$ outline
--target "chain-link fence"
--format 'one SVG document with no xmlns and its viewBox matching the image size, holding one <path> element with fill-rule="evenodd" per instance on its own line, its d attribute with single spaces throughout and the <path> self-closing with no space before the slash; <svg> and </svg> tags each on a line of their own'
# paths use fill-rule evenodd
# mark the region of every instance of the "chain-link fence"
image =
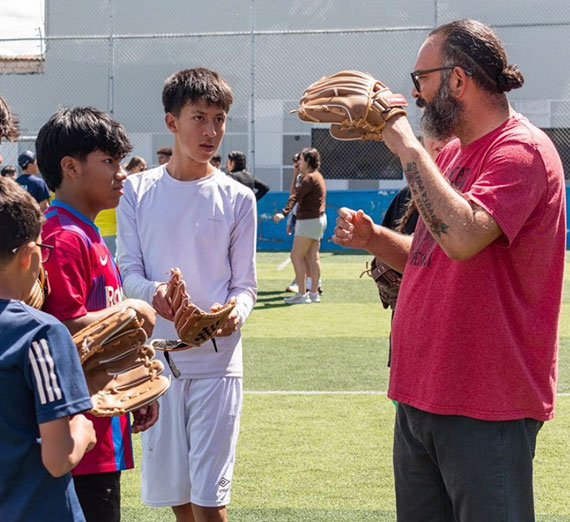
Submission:
<svg viewBox="0 0 570 522">
<path fill-rule="evenodd" d="M 134 154 L 145 157 L 149 165 L 156 164 L 155 149 L 173 143 L 165 126 L 160 94 L 165 77 L 178 69 L 201 66 L 219 71 L 231 84 L 235 100 L 229 114 L 227 133 L 220 151 L 223 157 L 231 150 L 245 151 L 249 167 L 275 190 L 288 189 L 291 177 L 291 156 L 305 146 L 316 146 L 323 154 L 323 170 L 330 188 L 390 188 L 403 183 L 399 163 L 382 144 L 367 142 L 341 142 L 332 140 L 325 128 L 302 122 L 291 112 L 305 87 L 319 77 L 343 69 L 365 70 L 386 82 L 396 92 L 410 93 L 411 87 L 409 76 L 421 44 L 433 26 L 461 17 L 477 18 L 494 27 L 507 46 L 510 62 L 518 63 L 526 78 L 525 88 L 510 93 L 512 105 L 549 133 L 559 149 L 566 167 L 570 167 L 570 70 L 567 52 L 570 42 L 570 3 L 563 0 L 530 1 L 447 1 L 329 0 L 216 0 L 192 6 L 187 0 L 156 2 L 148 0 L 46 0 L 46 35 L 37 42 L 44 54 L 25 70 L 22 61 L 0 58 L 0 89 L 21 119 L 22 134 L 27 138 L 17 145 L 3 144 L 0 149 L 6 163 L 15 161 L 19 150 L 32 147 L 34 134 L 59 106 L 92 105 L 107 111 L 126 126 L 134 145 Z M 419 110 L 412 105 L 408 114 L 414 128 L 418 130 Z"/>
</svg>

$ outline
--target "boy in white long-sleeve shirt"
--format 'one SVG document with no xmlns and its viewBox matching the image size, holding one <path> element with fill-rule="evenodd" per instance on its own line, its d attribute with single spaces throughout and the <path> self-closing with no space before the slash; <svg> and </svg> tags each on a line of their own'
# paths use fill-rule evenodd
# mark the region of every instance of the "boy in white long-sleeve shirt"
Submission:
<svg viewBox="0 0 570 522">
<path fill-rule="evenodd" d="M 252 192 L 211 165 L 209 161 L 216 152 L 225 132 L 226 116 L 233 99 L 229 85 L 217 73 L 204 69 L 190 69 L 175 73 L 166 80 L 162 95 L 166 125 L 174 137 L 173 155 L 167 164 L 128 178 L 118 213 L 118 259 L 127 295 L 144 299 L 152 303 L 159 315 L 154 333 L 157 338 L 176 339 L 171 308 L 165 297 L 166 283 L 171 267 L 180 268 L 193 302 L 205 309 L 236 296 L 237 306 L 217 337 L 217 353 L 212 342 L 175 354 L 173 359 L 181 374 L 161 401 L 160 421 L 143 437 L 142 500 L 150 506 L 172 506 L 178 521 L 225 521 L 229 499 L 241 409 L 243 364 L 240 329 L 255 304 L 257 288 L 255 271 L 256 227 L 256 202 Z"/>
</svg>

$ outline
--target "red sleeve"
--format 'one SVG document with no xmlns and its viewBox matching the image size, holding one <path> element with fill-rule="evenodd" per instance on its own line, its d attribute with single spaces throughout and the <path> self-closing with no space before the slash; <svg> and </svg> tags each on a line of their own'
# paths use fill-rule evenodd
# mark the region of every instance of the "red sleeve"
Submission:
<svg viewBox="0 0 570 522">
<path fill-rule="evenodd" d="M 546 189 L 546 171 L 540 155 L 530 145 L 518 143 L 503 143 L 500 148 L 494 150 L 489 153 L 484 170 L 469 190 L 466 196 L 487 211 L 496 221 L 505 235 L 509 244 L 514 240 L 521 229 L 543 199 Z"/>
<path fill-rule="evenodd" d="M 86 303 L 90 285 L 91 266 L 89 252 L 85 243 L 79 235 L 71 231 L 61 230 L 56 234 L 43 238 L 43 242 L 55 246 L 48 261 L 45 265 L 50 285 L 50 293 L 45 303 L 43 310 L 61 321 L 83 316 L 87 313 Z"/>
</svg>

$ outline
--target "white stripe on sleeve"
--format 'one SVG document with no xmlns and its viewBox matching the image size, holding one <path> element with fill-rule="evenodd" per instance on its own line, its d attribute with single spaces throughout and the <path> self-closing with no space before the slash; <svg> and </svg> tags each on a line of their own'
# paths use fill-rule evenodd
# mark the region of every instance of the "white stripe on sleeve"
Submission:
<svg viewBox="0 0 570 522">
<path fill-rule="evenodd" d="M 34 346 L 29 348 L 29 359 L 32 367 L 41 404 L 43 405 L 47 402 L 43 383 L 40 371 L 39 372 L 38 364 L 36 360 L 36 356 Z M 37 344 L 34 341 L 33 345 Z"/>
<path fill-rule="evenodd" d="M 40 342 L 44 352 L 44 356 L 49 370 L 49 377 L 50 381 L 56 400 L 61 400 L 63 395 L 56 376 L 54 362 L 50 352 L 49 347 L 45 339 L 41 339 Z"/>
<path fill-rule="evenodd" d="M 42 339 L 38 342 L 33 342 L 29 352 L 30 360 L 36 381 L 41 404 L 45 404 L 62 398 L 62 392 L 57 379 L 54 369 L 54 362 L 50 352 L 46 339 Z"/>
</svg>

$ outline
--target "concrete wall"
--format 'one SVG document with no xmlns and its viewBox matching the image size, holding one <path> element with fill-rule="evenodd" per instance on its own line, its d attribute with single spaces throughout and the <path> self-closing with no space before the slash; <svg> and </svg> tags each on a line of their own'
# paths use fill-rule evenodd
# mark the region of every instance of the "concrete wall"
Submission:
<svg viewBox="0 0 570 522">
<path fill-rule="evenodd" d="M 511 62 L 518 63 L 526 78 L 525 88 L 513 92 L 510 97 L 513 105 L 541 127 L 570 127 L 570 66 L 567 51 L 570 46 L 570 3 L 564 0 L 447 1 L 389 0 L 290 0 L 212 0 L 204 3 L 193 0 L 46 0 L 46 51 L 42 71 L 37 74 L 1 74 L 1 90 L 21 119 L 23 134 L 31 137 L 59 106 L 92 105 L 111 112 L 125 125 L 135 144 L 134 154 L 144 156 L 151 165 L 156 162 L 154 150 L 173 141 L 164 126 L 160 95 L 164 78 L 180 68 L 203 66 L 215 69 L 229 80 L 236 98 L 229 115 L 228 130 L 220 152 L 224 155 L 232 149 L 245 150 L 253 172 L 276 190 L 287 189 L 290 177 L 290 158 L 293 152 L 310 142 L 311 126 L 290 114 L 305 87 L 320 76 L 345 68 L 366 70 L 386 81 L 396 91 L 410 93 L 410 75 L 418 49 L 431 27 L 459 17 L 475 17 L 493 26 L 505 43 Z M 10 161 L 18 151 L 3 143 L 0 153 Z M 420 112 L 412 105 L 408 115 L 415 126 Z M 342 186 L 355 188 L 359 185 L 346 180 Z"/>
</svg>

